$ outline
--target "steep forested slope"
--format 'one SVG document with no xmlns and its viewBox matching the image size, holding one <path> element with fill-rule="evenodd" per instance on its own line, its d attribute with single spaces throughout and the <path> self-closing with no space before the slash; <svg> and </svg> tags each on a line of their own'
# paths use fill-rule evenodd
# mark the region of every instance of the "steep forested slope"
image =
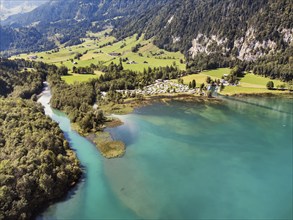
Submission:
<svg viewBox="0 0 293 220">
<path fill-rule="evenodd" d="M 43 87 L 43 82 L 46 77 L 46 73 L 42 66 L 46 66 L 39 63 L 34 63 L 23 60 L 11 61 L 12 60 L 1 59 L 0 64 L 0 95 L 5 97 L 9 96 L 29 99 L 34 94 L 40 93 Z M 33 68 L 28 71 L 27 67 L 28 68 Z"/>
<path fill-rule="evenodd" d="M 288 0 L 261 0 L 257 1 L 247 0 L 185 0 L 181 1 L 173 0 L 111 0 L 107 1 L 99 0 L 68 0 L 65 5 L 60 1 L 52 1 L 27 14 L 12 16 L 1 24 L 5 26 L 20 27 L 30 27 L 26 30 L 18 29 L 16 33 L 30 32 L 30 36 L 36 36 L 31 41 L 45 37 L 52 36 L 57 33 L 59 34 L 57 38 L 62 41 L 68 40 L 68 36 L 79 37 L 87 30 L 95 30 L 111 25 L 117 28 L 115 32 L 116 36 L 121 37 L 128 36 L 134 33 L 145 33 L 147 38 L 155 36 L 157 45 L 173 50 L 189 51 L 192 46 L 191 52 L 196 53 L 203 50 L 210 52 L 221 49 L 224 53 L 228 51 L 240 55 L 243 59 L 248 52 L 262 53 L 258 50 L 272 50 L 285 47 L 292 42 L 293 15 L 292 2 Z M 3 35 L 10 30 L 5 28 Z"/>
<path fill-rule="evenodd" d="M 279 78 L 285 81 L 292 80 L 293 76 L 292 66 L 293 62 L 292 50 L 293 48 L 293 5 L 291 0 L 261 0 L 257 1 L 247 0 L 184 0 L 182 1 L 170 0 L 164 6 L 149 7 L 142 13 L 138 12 L 135 19 L 131 16 L 126 17 L 122 20 L 117 21 L 113 34 L 119 39 L 121 39 L 136 32 L 140 34 L 144 33 L 146 38 L 153 38 L 156 45 L 167 50 L 179 50 L 185 54 L 188 61 L 187 68 L 194 72 L 204 69 L 212 69 L 220 67 L 227 67 L 241 64 L 241 69 L 250 71 L 273 78 Z"/>
<path fill-rule="evenodd" d="M 52 49 L 56 42 L 64 43 L 84 36 L 87 31 L 98 31 L 108 27 L 112 27 L 116 24 L 118 20 L 123 20 L 128 16 L 134 16 L 139 13 L 143 13 L 147 8 L 154 7 L 157 5 L 162 5 L 169 0 L 159 0 L 161 1 L 149 0 L 144 1 L 138 0 L 67 0 L 65 5 L 63 1 L 51 1 L 48 3 L 43 5 L 29 13 L 12 16 L 8 19 L 2 22 L 2 28 L 0 30 L 1 43 L 0 48 L 2 51 L 6 50 L 9 54 L 22 51 L 43 50 Z"/>
<path fill-rule="evenodd" d="M 267 0 L 254 1 L 248 0 L 190 0 L 178 1 L 174 0 L 170 1 L 159 10 L 152 11 L 152 6 L 135 19 L 130 17 L 124 21 L 123 25 L 114 32 L 116 36 L 121 37 L 126 36 L 134 30 L 139 33 L 145 33 L 147 38 L 155 36 L 155 43 L 159 46 L 171 50 L 180 50 L 183 52 L 190 52 L 191 56 L 201 52 L 209 53 L 218 51 L 235 55 L 242 59 L 253 59 L 269 52 L 279 49 L 284 50 L 293 40 L 293 13 L 292 2 L 289 0 L 277 0 L 279 1 Z"/>
</svg>

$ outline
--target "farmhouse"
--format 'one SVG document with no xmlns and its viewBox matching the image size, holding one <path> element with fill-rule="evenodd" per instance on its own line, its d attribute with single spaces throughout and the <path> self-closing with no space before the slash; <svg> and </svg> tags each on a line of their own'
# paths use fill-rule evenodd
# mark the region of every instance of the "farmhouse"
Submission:
<svg viewBox="0 0 293 220">
<path fill-rule="evenodd" d="M 28 59 L 33 60 L 35 60 L 39 57 L 35 55 L 31 55 L 33 56 L 28 56 Z"/>
<path fill-rule="evenodd" d="M 121 56 L 121 53 L 112 52 L 108 54 L 111 56 Z"/>
</svg>

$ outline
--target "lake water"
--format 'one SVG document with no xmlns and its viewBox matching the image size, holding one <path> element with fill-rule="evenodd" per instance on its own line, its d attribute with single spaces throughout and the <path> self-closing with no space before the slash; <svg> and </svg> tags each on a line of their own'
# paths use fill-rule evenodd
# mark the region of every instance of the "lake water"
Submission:
<svg viewBox="0 0 293 220">
<path fill-rule="evenodd" d="M 47 104 L 50 98 L 50 94 L 47 90 L 39 101 L 46 105 L 46 113 L 59 123 L 66 136 L 81 162 L 85 173 L 84 177 L 74 190 L 62 201 L 52 205 L 37 218 L 40 219 L 174 219 L 292 219 L 292 99 L 252 98 L 225 99 L 223 104 L 208 104 L 173 102 L 169 104 L 155 104 L 138 109 L 134 113 L 118 117 L 124 121 L 124 125 L 109 130 L 116 139 L 123 140 L 127 145 L 127 153 L 123 158 L 108 160 L 103 158 L 91 143 L 71 130 L 68 118 L 63 114 L 57 111 L 52 111 Z"/>
</svg>

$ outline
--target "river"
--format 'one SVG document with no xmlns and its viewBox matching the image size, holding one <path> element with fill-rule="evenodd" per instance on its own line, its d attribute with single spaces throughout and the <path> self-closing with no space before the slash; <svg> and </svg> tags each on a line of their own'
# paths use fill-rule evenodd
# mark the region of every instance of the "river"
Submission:
<svg viewBox="0 0 293 220">
<path fill-rule="evenodd" d="M 51 96 L 48 87 L 39 99 L 48 115 L 59 124 L 71 146 L 75 150 L 82 165 L 85 174 L 82 180 L 68 195 L 64 200 L 56 203 L 47 208 L 37 219 L 221 219 L 292 219 L 292 99 L 252 98 L 226 99 L 223 104 L 208 104 L 173 102 L 168 105 L 159 103 L 137 109 L 131 114 L 119 117 L 125 124 L 116 128 L 108 129 L 115 138 L 123 140 L 127 146 L 127 153 L 123 158 L 108 160 L 100 156 L 94 145 L 71 129 L 69 120 L 63 113 L 51 109 L 48 103 Z"/>
</svg>

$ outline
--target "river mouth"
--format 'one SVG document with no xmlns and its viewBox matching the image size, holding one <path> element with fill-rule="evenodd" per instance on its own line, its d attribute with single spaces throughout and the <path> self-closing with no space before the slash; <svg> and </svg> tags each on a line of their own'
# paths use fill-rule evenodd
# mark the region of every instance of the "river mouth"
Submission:
<svg viewBox="0 0 293 220">
<path fill-rule="evenodd" d="M 70 120 L 65 114 L 57 110 L 52 109 L 49 104 L 51 97 L 50 87 L 45 82 L 45 88 L 38 101 L 40 103 L 44 106 L 45 113 L 55 121 L 58 123 L 66 138 L 70 144 L 70 146 L 76 153 L 83 169 L 83 177 L 74 189 L 63 199 L 51 205 L 42 213 L 35 218 L 38 219 L 103 219 L 116 218 L 137 219 L 137 216 L 127 207 L 117 199 L 105 181 L 103 170 L 103 163 L 106 159 L 102 157 L 94 144 L 71 129 Z"/>
<path fill-rule="evenodd" d="M 64 200 L 52 205 L 37 218 L 40 219 L 105 219 L 109 218 L 128 219 L 208 219 L 230 218 L 253 219 L 259 218 L 268 219 L 292 218 L 292 103 L 286 99 L 261 99 L 262 105 L 272 107 L 281 111 L 275 111 L 246 103 L 233 100 L 216 105 L 174 102 L 168 105 L 159 103 L 137 109 L 131 114 L 118 117 L 125 123 L 121 126 L 109 129 L 114 138 L 124 141 L 128 147 L 124 157 L 112 160 L 103 158 L 92 143 L 71 130 L 68 118 L 63 114 L 57 111 L 53 111 L 48 105 L 50 94 L 44 93 L 41 100 L 47 114 L 60 125 L 85 170 L 85 179 L 78 184 L 74 193 Z M 257 99 L 245 98 L 246 102 L 261 102 Z"/>
</svg>

